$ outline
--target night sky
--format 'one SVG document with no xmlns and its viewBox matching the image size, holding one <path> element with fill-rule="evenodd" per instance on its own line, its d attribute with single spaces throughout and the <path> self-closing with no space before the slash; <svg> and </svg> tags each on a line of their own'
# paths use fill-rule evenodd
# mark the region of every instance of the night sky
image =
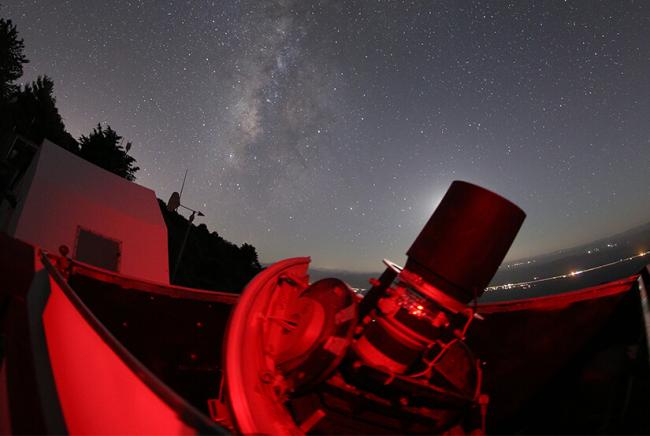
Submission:
<svg viewBox="0 0 650 436">
<path fill-rule="evenodd" d="M 13 20 L 26 43 L 25 81 L 45 73 L 54 79 L 58 107 L 72 136 L 87 134 L 98 122 L 108 123 L 134 145 L 131 152 L 141 168 L 136 182 L 152 188 L 164 200 L 180 188 L 185 169 L 190 170 L 182 202 L 207 214 L 198 220 L 232 242 L 254 244 L 263 262 L 310 254 L 316 267 L 366 271 L 381 271 L 384 256 L 402 264 L 405 252 L 453 180 L 474 182 L 511 199 L 529 215 L 507 258 L 521 258 L 587 242 L 650 221 L 650 1 L 409 2 L 208 1 L 2 1 L 0 15 Z"/>
</svg>

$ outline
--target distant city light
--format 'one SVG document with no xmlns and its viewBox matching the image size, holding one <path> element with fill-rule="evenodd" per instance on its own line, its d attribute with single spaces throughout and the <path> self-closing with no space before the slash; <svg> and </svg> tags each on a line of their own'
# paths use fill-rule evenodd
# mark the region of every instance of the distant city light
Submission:
<svg viewBox="0 0 650 436">
<path fill-rule="evenodd" d="M 612 262 L 581 270 L 576 270 L 569 273 L 540 279 L 535 276 L 532 280 L 515 283 L 510 283 L 492 286 L 486 288 L 486 291 L 503 290 L 508 290 L 516 288 L 521 289 L 528 289 L 532 287 L 532 285 L 542 282 L 557 280 L 569 277 L 574 277 L 581 274 L 597 270 L 645 256 L 650 254 L 650 250 L 646 251 L 642 251 L 635 255 Z M 610 248 L 618 244 L 606 244 Z M 513 264 L 514 267 L 519 264 Z"/>
</svg>

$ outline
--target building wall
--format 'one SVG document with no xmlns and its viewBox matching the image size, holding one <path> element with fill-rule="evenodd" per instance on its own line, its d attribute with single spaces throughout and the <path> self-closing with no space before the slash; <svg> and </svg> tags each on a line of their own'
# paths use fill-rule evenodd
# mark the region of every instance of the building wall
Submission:
<svg viewBox="0 0 650 436">
<path fill-rule="evenodd" d="M 118 268 L 120 274 L 169 284 L 167 231 L 154 191 L 128 181 L 85 161 L 61 148 L 45 141 L 28 175 L 33 175 L 28 190 L 20 195 L 19 202 L 8 229 L 10 235 L 57 254 L 60 245 L 67 245 L 74 258 L 77 234 L 80 227 L 107 238 L 121 241 L 121 255 Z"/>
</svg>

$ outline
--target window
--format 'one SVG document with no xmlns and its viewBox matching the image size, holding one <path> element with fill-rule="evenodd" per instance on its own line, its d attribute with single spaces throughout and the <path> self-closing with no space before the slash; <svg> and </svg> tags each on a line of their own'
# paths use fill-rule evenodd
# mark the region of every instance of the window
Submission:
<svg viewBox="0 0 650 436">
<path fill-rule="evenodd" d="M 119 271 L 119 267 L 121 252 L 121 241 L 108 238 L 83 228 L 79 227 L 78 229 L 76 242 L 75 259 L 101 268 L 113 271 Z"/>
</svg>

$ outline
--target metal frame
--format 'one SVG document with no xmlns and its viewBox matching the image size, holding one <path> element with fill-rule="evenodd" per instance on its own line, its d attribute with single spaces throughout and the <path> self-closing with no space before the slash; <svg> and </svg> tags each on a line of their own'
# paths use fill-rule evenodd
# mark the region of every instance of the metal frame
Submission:
<svg viewBox="0 0 650 436">
<path fill-rule="evenodd" d="M 70 273 L 98 280 L 103 282 L 117 285 L 121 287 L 129 289 L 136 292 L 145 292 L 153 294 L 168 296 L 174 298 L 197 300 L 229 304 L 236 304 L 241 295 L 234 293 L 221 291 L 203 290 L 180 286 L 161 283 L 123 275 L 88 264 L 74 260 L 69 260 L 70 264 Z M 54 257 L 51 254 L 47 257 Z"/>
</svg>

